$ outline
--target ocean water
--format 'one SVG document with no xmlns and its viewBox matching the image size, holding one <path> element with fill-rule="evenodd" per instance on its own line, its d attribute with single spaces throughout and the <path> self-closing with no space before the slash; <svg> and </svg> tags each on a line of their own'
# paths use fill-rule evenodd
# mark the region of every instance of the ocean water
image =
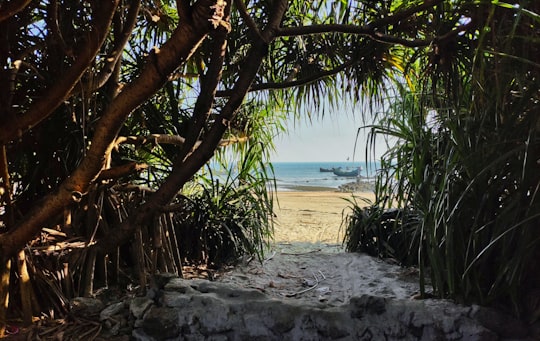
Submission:
<svg viewBox="0 0 540 341">
<path fill-rule="evenodd" d="M 359 180 L 369 182 L 374 181 L 374 177 L 379 166 L 379 162 L 273 162 L 274 174 L 278 191 L 290 191 L 297 190 L 304 191 L 323 189 L 336 189 L 341 185 L 352 182 L 357 181 L 357 177 L 342 177 L 334 175 L 332 172 L 320 172 L 320 168 L 336 168 L 341 167 L 344 169 L 352 170 L 357 167 L 361 167 L 362 169 L 359 176 Z"/>
</svg>

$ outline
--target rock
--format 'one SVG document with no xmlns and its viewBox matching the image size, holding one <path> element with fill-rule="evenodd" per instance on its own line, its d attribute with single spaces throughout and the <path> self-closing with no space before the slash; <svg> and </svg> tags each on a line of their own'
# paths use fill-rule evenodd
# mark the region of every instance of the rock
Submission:
<svg viewBox="0 0 540 341">
<path fill-rule="evenodd" d="M 338 190 L 343 193 L 364 192 L 374 192 L 375 188 L 375 182 L 370 180 L 366 180 L 365 178 L 359 177 L 356 181 L 347 183 L 339 186 Z"/>
<path fill-rule="evenodd" d="M 70 302 L 70 310 L 74 315 L 81 316 L 87 316 L 96 315 L 100 313 L 103 309 L 104 305 L 101 300 L 96 298 L 78 297 L 74 297 Z"/>
<path fill-rule="evenodd" d="M 472 315 L 481 325 L 497 333 L 500 337 L 517 339 L 526 337 L 528 334 L 528 328 L 526 324 L 518 320 L 507 314 L 489 308 L 477 307 Z"/>
<path fill-rule="evenodd" d="M 118 314 L 124 310 L 125 306 L 124 302 L 117 302 L 119 303 L 112 304 L 108 306 L 103 310 L 100 313 L 100 321 L 102 321 L 106 320 L 110 318 L 114 315 Z"/>
<path fill-rule="evenodd" d="M 181 326 L 178 323 L 178 313 L 176 309 L 152 306 L 148 312 L 146 313 L 142 324 L 141 325 L 144 335 L 146 335 L 152 340 L 164 340 L 174 338 L 179 335 Z"/>
<path fill-rule="evenodd" d="M 363 295 L 360 297 L 355 297 L 351 298 L 350 303 L 352 307 L 353 312 L 352 313 L 352 318 L 362 318 L 363 315 L 368 314 L 374 314 L 379 315 L 384 313 L 386 309 L 386 304 L 384 298 L 373 296 L 367 295 Z"/>
<path fill-rule="evenodd" d="M 137 319 L 141 319 L 146 311 L 153 305 L 154 301 L 146 297 L 136 297 L 131 300 L 130 307 L 130 313 Z"/>
<path fill-rule="evenodd" d="M 477 310 L 442 300 L 418 300 L 392 299 L 366 295 L 352 298 L 348 304 L 333 306 L 325 304 L 312 304 L 296 300 L 280 300 L 270 298 L 256 290 L 238 288 L 224 283 L 174 278 L 163 286 L 161 306 L 156 306 L 141 300 L 140 311 L 146 306 L 149 310 L 144 314 L 137 314 L 139 320 L 131 337 L 136 340 L 298 340 L 377 340 L 381 339 L 404 340 L 476 340 L 481 341 L 498 340 L 500 335 L 498 331 L 476 319 L 489 318 L 489 313 L 483 312 L 479 314 Z"/>
</svg>

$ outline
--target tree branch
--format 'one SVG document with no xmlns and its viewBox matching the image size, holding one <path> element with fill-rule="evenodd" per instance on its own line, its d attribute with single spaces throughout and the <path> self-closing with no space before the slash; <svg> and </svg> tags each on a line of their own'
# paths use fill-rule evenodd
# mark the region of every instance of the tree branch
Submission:
<svg viewBox="0 0 540 341">
<path fill-rule="evenodd" d="M 51 35 L 55 41 L 59 44 L 65 54 L 70 57 L 73 57 L 73 51 L 67 45 L 61 33 L 59 28 L 58 17 L 58 0 L 51 0 L 47 10 L 48 17 L 46 20 L 47 23 L 51 32 Z"/>
<path fill-rule="evenodd" d="M 249 14 L 245 4 L 243 0 L 234 0 L 234 2 L 240 14 L 240 15 L 245 22 L 248 27 L 253 31 L 258 38 L 262 40 L 263 38 L 260 31 L 255 22 Z"/>
<path fill-rule="evenodd" d="M 332 69 L 328 70 L 300 79 L 292 81 L 276 82 L 264 83 L 252 85 L 249 90 L 249 92 L 255 91 L 268 90 L 275 90 L 282 89 L 309 84 L 324 78 L 335 75 L 356 63 L 354 60 L 350 60 Z M 232 94 L 232 90 L 225 90 L 216 92 L 216 96 L 221 97 L 227 97 Z"/>
<path fill-rule="evenodd" d="M 129 174 L 136 172 L 139 172 L 143 170 L 148 168 L 148 165 L 144 163 L 130 162 L 125 164 L 113 167 L 102 171 L 96 181 L 99 181 L 113 179 L 117 179 Z"/>
<path fill-rule="evenodd" d="M 15 116 L 15 121 L 6 122 L 0 118 L 0 144 L 6 144 L 20 136 L 51 115 L 54 110 L 68 97 L 72 89 L 80 79 L 97 54 L 103 43 L 107 34 L 114 12 L 118 4 L 119 0 L 105 0 L 100 2 L 102 5 L 97 14 L 91 30 L 84 41 L 80 46 L 78 55 L 74 63 L 60 79 L 54 82 L 28 109 L 24 114 Z"/>
<path fill-rule="evenodd" d="M 423 47 L 431 45 L 434 41 L 439 40 L 448 35 L 454 35 L 467 29 L 468 25 L 462 25 L 441 37 L 437 37 L 430 39 L 407 39 L 381 33 L 376 29 L 386 26 L 398 23 L 398 22 L 407 18 L 416 13 L 433 7 L 445 1 L 443 0 L 428 0 L 417 6 L 401 11 L 397 13 L 362 26 L 346 24 L 327 24 L 304 26 L 298 27 L 280 28 L 277 33 L 278 36 L 296 36 L 329 33 L 343 33 L 367 36 L 372 39 L 383 43 L 394 44 L 398 44 L 407 47 Z"/>
<path fill-rule="evenodd" d="M 416 13 L 433 7 L 444 2 L 444 0 L 427 0 L 417 6 L 403 10 L 399 12 L 384 18 L 379 19 L 372 23 L 367 26 L 374 28 L 378 28 L 386 26 L 397 23 L 400 21 L 405 19 Z"/>
<path fill-rule="evenodd" d="M 181 146 L 185 143 L 185 138 L 181 136 L 175 135 L 156 134 L 152 134 L 148 136 L 120 136 L 116 139 L 114 143 L 116 148 L 121 144 L 127 144 L 125 143 L 136 144 L 142 144 L 142 145 L 151 143 L 154 144 L 171 144 Z"/>
<path fill-rule="evenodd" d="M 196 26 L 184 23 L 175 30 L 170 38 L 161 49 L 156 49 L 150 55 L 147 62 L 138 77 L 125 87 L 122 91 L 109 105 L 98 121 L 90 147 L 85 157 L 70 177 L 63 181 L 58 190 L 49 194 L 28 213 L 23 220 L 18 223 L 13 233 L 0 234 L 0 259 L 6 259 L 16 253 L 33 236 L 54 217 L 63 212 L 64 207 L 72 202 L 74 193 L 85 193 L 91 184 L 99 175 L 112 148 L 117 135 L 127 116 L 167 82 L 167 76 L 191 57 L 211 29 L 212 25 Z M 193 6 L 205 6 L 207 1 L 200 0 Z"/>
<path fill-rule="evenodd" d="M 189 5 L 189 1 L 183 0 L 176 0 L 176 4 L 178 16 L 179 18 L 179 22 L 181 25 L 189 20 L 190 20 L 189 12 L 190 10 Z"/>
<path fill-rule="evenodd" d="M 122 136 L 118 137 L 114 143 L 116 149 L 120 144 L 163 144 L 170 144 L 180 146 L 184 145 L 186 140 L 184 137 L 176 135 L 154 134 L 147 136 Z M 247 141 L 247 137 L 235 138 L 221 139 L 218 146 L 227 146 L 233 144 Z M 193 148 L 196 148 L 203 142 L 199 140 L 195 143 Z"/>
<path fill-rule="evenodd" d="M 344 24 L 327 24 L 304 26 L 300 27 L 280 28 L 276 34 L 281 37 L 286 36 L 296 36 L 311 35 L 329 33 L 341 33 L 367 36 L 371 39 L 384 43 L 401 45 L 407 47 L 423 47 L 431 45 L 434 41 L 441 41 L 464 31 L 470 27 L 470 22 L 469 24 L 461 25 L 455 29 L 450 31 L 442 36 L 429 39 L 407 39 L 380 33 L 368 26 L 360 26 Z"/>
<path fill-rule="evenodd" d="M 1 6 L 0 7 L 0 22 L 4 21 L 10 18 L 19 12 L 25 9 L 31 2 L 31 0 L 14 0 L 7 2 L 3 2 Z"/>
<path fill-rule="evenodd" d="M 213 35 L 215 39 L 212 46 L 209 67 L 205 75 L 200 78 L 201 90 L 196 102 L 189 125 L 188 134 L 186 138 L 186 143 L 178 157 L 179 160 L 183 160 L 196 147 L 196 143 L 200 137 L 208 119 L 212 107 L 214 103 L 216 90 L 222 76 L 223 65 L 225 58 L 227 43 L 226 39 L 228 32 L 222 29 L 215 32 Z M 227 8 L 227 13 L 230 13 L 230 4 Z M 229 17 L 227 14 L 226 21 Z"/>
<path fill-rule="evenodd" d="M 348 67 L 354 65 L 355 61 L 351 60 L 330 70 L 323 71 L 319 73 L 304 78 L 291 81 L 262 83 L 260 84 L 252 85 L 249 91 L 274 90 L 283 89 L 308 84 L 329 76 L 332 76 L 344 70 Z M 388 35 L 383 35 L 379 33 L 374 33 L 370 38 L 380 42 L 401 44 L 402 45 L 409 44 L 413 47 L 418 47 L 427 46 L 445 41 L 454 37 L 472 27 L 474 23 L 471 22 L 461 25 L 441 36 L 436 37 L 430 40 L 406 40 Z M 281 32 L 299 32 L 306 28 L 307 34 L 316 34 L 332 32 L 338 32 L 331 29 L 339 26 L 341 33 L 347 33 L 362 34 L 366 28 L 358 27 L 351 25 L 314 25 L 298 28 L 280 29 L 276 35 L 283 36 Z M 221 90 L 216 92 L 216 97 L 230 97 L 234 90 Z M 296 34 L 300 36 L 305 34 Z"/>
<path fill-rule="evenodd" d="M 126 21 L 123 26 L 122 30 L 119 34 L 115 34 L 114 48 L 105 59 L 105 63 L 98 75 L 89 82 L 90 84 L 83 85 L 83 91 L 88 94 L 93 92 L 105 85 L 113 73 L 115 67 L 122 55 L 124 47 L 128 41 L 134 27 L 137 21 L 137 17 L 140 7 L 140 0 L 130 2 L 130 7 L 127 16 Z"/>
</svg>

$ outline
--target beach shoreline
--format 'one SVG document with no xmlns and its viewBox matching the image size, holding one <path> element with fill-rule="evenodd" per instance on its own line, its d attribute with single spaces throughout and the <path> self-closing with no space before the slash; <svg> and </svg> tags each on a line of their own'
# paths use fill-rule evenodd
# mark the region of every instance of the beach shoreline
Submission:
<svg viewBox="0 0 540 341">
<path fill-rule="evenodd" d="M 281 184 L 277 186 L 276 192 L 328 192 L 355 193 L 367 193 L 374 192 L 375 186 L 375 182 L 372 180 L 367 180 L 360 178 L 344 183 L 336 187 L 320 185 L 298 184 Z"/>
</svg>

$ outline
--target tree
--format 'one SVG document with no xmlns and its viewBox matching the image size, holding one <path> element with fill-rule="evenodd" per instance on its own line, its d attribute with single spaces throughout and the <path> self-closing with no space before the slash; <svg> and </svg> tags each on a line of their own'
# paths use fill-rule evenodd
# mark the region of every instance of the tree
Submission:
<svg viewBox="0 0 540 341">
<path fill-rule="evenodd" d="M 460 23 L 460 14 L 472 6 L 468 1 L 358 1 L 352 2 L 268 0 L 249 3 L 237 0 L 233 4 L 220 0 L 179 1 L 175 2 L 103 0 L 77 3 L 54 0 L 48 2 L 16 1 L 0 7 L 0 28 L 1 98 L 0 131 L 3 221 L 0 237 L 0 272 L 2 276 L 2 302 L 6 302 L 11 260 L 45 228 L 57 225 L 69 235 L 66 209 L 89 197 L 97 186 L 112 179 L 134 180 L 131 174 L 146 168 L 142 163 L 127 162 L 134 150 L 120 146 L 122 142 L 153 143 L 172 143 L 180 148 L 163 147 L 160 156 L 166 155 L 171 165 L 160 169 L 161 180 L 153 183 L 158 188 L 123 219 L 115 222 L 105 238 L 94 240 L 89 250 L 105 255 L 124 244 L 159 215 L 200 168 L 211 159 L 219 145 L 228 143 L 226 134 L 232 135 L 249 125 L 254 112 L 279 110 L 293 103 L 304 103 L 313 108 L 321 106 L 319 98 L 324 97 L 333 102 L 342 95 L 361 101 L 365 96 L 375 98 L 384 85 L 384 80 L 401 77 L 413 50 L 437 57 L 440 48 L 459 38 L 461 33 L 482 26 L 482 20 Z M 149 151 L 146 158 L 156 157 Z"/>
</svg>

